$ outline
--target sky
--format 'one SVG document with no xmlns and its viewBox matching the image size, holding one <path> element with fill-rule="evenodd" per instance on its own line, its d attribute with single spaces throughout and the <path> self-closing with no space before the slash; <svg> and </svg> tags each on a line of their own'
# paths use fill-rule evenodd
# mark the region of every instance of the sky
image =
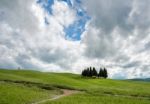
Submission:
<svg viewBox="0 0 150 104">
<path fill-rule="evenodd" d="M 82 70 L 87 67 L 92 66 L 96 67 L 97 71 L 101 67 L 106 67 L 108 71 L 109 78 L 117 79 L 138 78 L 145 78 L 150 77 L 150 8 L 150 0 L 12 0 L 0 0 L 0 68 L 9 69 L 15 69 L 19 67 L 22 69 L 32 69 L 45 72 L 49 71 L 52 72 L 62 72 L 81 73 Z"/>
</svg>

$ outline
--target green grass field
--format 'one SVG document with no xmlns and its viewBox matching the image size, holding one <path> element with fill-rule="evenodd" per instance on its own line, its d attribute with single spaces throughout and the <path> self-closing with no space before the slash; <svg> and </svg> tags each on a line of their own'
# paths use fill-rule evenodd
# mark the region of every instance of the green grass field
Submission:
<svg viewBox="0 0 150 104">
<path fill-rule="evenodd" d="M 62 93 L 59 89 L 71 89 L 80 90 L 80 92 L 79 93 L 68 96 L 66 96 L 56 100 L 44 102 L 44 104 L 150 104 L 150 82 L 130 81 L 125 80 L 119 81 L 121 80 L 101 79 L 97 79 L 84 78 L 79 75 L 66 73 L 47 73 L 35 71 L 23 70 L 0 70 L 0 104 L 29 104 L 58 95 Z"/>
</svg>

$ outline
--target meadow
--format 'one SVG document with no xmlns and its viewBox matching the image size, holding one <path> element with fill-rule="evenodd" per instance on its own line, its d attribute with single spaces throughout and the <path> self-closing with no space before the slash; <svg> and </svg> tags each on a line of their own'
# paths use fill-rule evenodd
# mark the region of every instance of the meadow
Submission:
<svg viewBox="0 0 150 104">
<path fill-rule="evenodd" d="M 150 83 L 148 82 L 137 81 L 125 80 L 114 80 L 110 79 L 94 78 L 87 78 L 83 77 L 80 75 L 68 73 L 58 73 L 42 72 L 27 70 L 2 70 L 1 68 L 0 73 L 0 104 L 31 104 L 45 99 L 52 98 L 55 96 L 63 94 L 62 89 L 65 89 L 77 91 L 79 92 L 68 96 L 65 96 L 55 100 L 44 102 L 40 104 L 150 104 Z"/>
</svg>

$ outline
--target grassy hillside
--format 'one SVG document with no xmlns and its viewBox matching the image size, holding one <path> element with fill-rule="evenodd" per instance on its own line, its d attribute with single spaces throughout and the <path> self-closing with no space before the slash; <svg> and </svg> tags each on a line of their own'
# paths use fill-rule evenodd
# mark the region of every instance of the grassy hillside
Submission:
<svg viewBox="0 0 150 104">
<path fill-rule="evenodd" d="M 23 70 L 0 70 L 0 104 L 29 104 L 33 102 L 50 97 L 60 94 L 62 92 L 58 89 L 64 88 L 69 89 L 83 90 L 80 93 L 69 96 L 64 97 L 59 99 L 60 100 L 50 101 L 46 102 L 46 104 L 150 104 L 150 83 L 142 82 L 126 81 L 122 81 L 107 79 L 95 79 L 83 78 L 79 75 L 64 73 L 47 73 L 35 71 Z"/>
</svg>

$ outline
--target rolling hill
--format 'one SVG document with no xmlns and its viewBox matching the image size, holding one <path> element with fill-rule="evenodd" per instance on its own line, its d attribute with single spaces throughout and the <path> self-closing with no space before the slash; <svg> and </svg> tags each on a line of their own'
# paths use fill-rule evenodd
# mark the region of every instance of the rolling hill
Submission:
<svg viewBox="0 0 150 104">
<path fill-rule="evenodd" d="M 150 104 L 150 83 L 133 81 L 129 80 L 119 81 L 121 80 L 104 79 L 92 78 L 94 79 L 88 78 L 84 78 L 79 75 L 75 74 L 67 73 L 56 73 L 42 72 L 27 70 L 0 70 L 0 104 L 39 104 L 38 101 L 41 104 Z M 75 91 L 79 93 L 69 94 L 61 97 L 58 95 L 62 95 L 64 90 L 71 91 Z M 45 99 L 52 99 L 57 96 L 57 99 L 53 100 L 46 100 Z M 43 101 L 44 99 L 44 103 L 39 101 Z"/>
</svg>

